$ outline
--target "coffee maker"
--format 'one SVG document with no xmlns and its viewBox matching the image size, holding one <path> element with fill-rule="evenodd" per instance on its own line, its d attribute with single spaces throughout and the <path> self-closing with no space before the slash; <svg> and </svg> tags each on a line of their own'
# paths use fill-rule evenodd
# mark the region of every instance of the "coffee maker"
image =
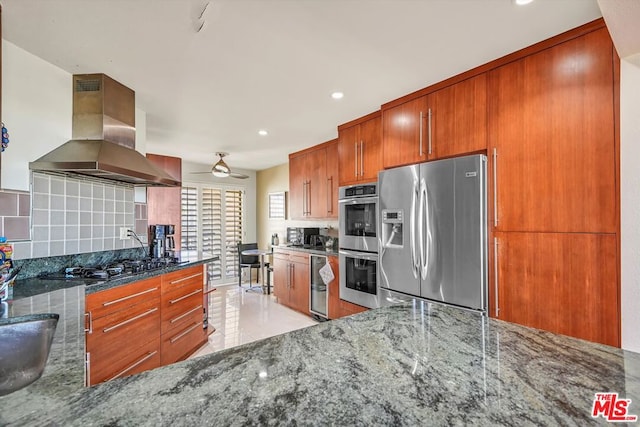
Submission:
<svg viewBox="0 0 640 427">
<path fill-rule="evenodd" d="M 153 258 L 171 258 L 175 257 L 175 243 L 174 239 L 175 229 L 175 225 L 156 224 L 149 227 L 150 256 Z"/>
</svg>

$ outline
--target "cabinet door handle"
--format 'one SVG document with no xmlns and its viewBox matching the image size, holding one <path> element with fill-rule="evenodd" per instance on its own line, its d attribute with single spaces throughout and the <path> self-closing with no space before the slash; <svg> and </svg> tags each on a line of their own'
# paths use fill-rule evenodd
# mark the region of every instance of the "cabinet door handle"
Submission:
<svg viewBox="0 0 640 427">
<path fill-rule="evenodd" d="M 419 156 L 422 157 L 423 155 L 423 122 L 424 116 L 422 111 L 420 111 L 419 116 Z"/>
<path fill-rule="evenodd" d="M 93 332 L 92 327 L 92 312 L 90 311 L 86 313 L 85 314 L 85 318 L 88 319 L 88 327 L 85 327 L 84 332 L 91 334 Z M 87 321 L 85 321 L 85 326 L 87 323 Z"/>
<path fill-rule="evenodd" d="M 290 278 L 290 265 L 291 264 L 287 263 L 286 281 L 286 283 L 287 288 L 289 288 Z"/>
<path fill-rule="evenodd" d="M 499 292 L 498 261 L 498 238 L 494 236 L 494 281 L 495 303 L 495 316 L 499 318 Z"/>
<path fill-rule="evenodd" d="M 497 148 L 493 148 L 493 197 L 494 223 L 494 227 L 498 227 L 498 209 L 497 211 L 498 204 L 497 181 L 497 160 L 498 156 L 497 152 Z"/>
<path fill-rule="evenodd" d="M 199 276 L 203 276 L 203 273 L 202 272 L 186 277 L 173 281 L 170 282 L 170 284 L 175 284 L 191 279 Z"/>
<path fill-rule="evenodd" d="M 432 111 L 430 107 L 428 110 L 428 154 L 431 155 L 432 153 Z"/>
<path fill-rule="evenodd" d="M 103 303 L 103 307 L 107 307 L 107 306 L 121 302 L 142 295 L 158 290 L 158 287 L 154 287 L 134 294 L 111 301 L 106 301 L 108 302 Z"/>
<path fill-rule="evenodd" d="M 171 325 L 172 324 L 180 320 L 185 317 L 186 317 L 195 312 L 198 311 L 203 308 L 202 304 L 201 304 L 196 307 L 181 314 L 170 320 Z"/>
<path fill-rule="evenodd" d="M 354 158 L 354 173 L 356 178 L 359 176 L 358 171 L 358 145 L 357 141 L 355 142 L 354 143 L 354 153 L 355 151 Z"/>
<path fill-rule="evenodd" d="M 180 297 L 169 301 L 169 302 L 171 305 L 188 298 L 192 296 L 202 292 L 202 289 L 198 289 L 188 294 L 184 295 Z"/>
<path fill-rule="evenodd" d="M 182 338 L 195 329 L 200 326 L 201 328 L 202 324 L 203 323 L 196 323 L 189 327 L 189 328 L 178 335 L 170 339 L 170 343 L 172 344 Z"/>
<path fill-rule="evenodd" d="M 116 379 L 124 375 L 138 366 L 151 358 L 156 354 L 157 354 L 157 349 L 156 351 L 150 352 L 148 353 L 140 359 L 127 367 L 109 379 L 109 381 L 112 380 Z"/>
<path fill-rule="evenodd" d="M 90 356 L 90 352 L 86 352 L 85 355 L 85 384 L 87 387 L 91 385 L 91 369 Z"/>
<path fill-rule="evenodd" d="M 309 181 L 307 181 L 307 215 L 310 215 L 311 213 L 311 199 L 310 201 L 311 193 L 310 195 L 311 191 L 310 186 L 311 182 Z"/>
<path fill-rule="evenodd" d="M 363 141 L 360 141 L 360 176 L 362 177 L 364 176 L 363 159 Z"/>
<path fill-rule="evenodd" d="M 333 178 L 332 176 L 328 178 L 327 179 L 327 207 L 328 205 L 327 213 L 333 214 L 332 192 L 333 184 Z"/>
<path fill-rule="evenodd" d="M 133 317 L 128 319 L 113 326 L 106 328 L 103 329 L 103 333 L 107 333 L 111 331 L 121 327 L 125 325 L 140 319 L 157 311 L 159 309 L 156 307 L 152 309 Z"/>
<path fill-rule="evenodd" d="M 295 282 L 295 264 L 291 263 L 290 265 L 291 271 L 291 282 L 290 287 L 293 288 L 294 288 Z"/>
</svg>

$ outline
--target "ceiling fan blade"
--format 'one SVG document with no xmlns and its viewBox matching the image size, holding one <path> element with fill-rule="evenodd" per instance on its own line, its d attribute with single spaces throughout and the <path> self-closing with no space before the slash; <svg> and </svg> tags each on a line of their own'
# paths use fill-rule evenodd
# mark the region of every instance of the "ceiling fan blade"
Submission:
<svg viewBox="0 0 640 427">
<path fill-rule="evenodd" d="M 233 178 L 240 179 L 246 179 L 250 177 L 248 175 L 232 172 L 230 172 L 229 176 Z"/>
<path fill-rule="evenodd" d="M 211 175 L 211 171 L 206 171 L 202 172 L 188 172 L 191 174 L 207 174 Z"/>
</svg>

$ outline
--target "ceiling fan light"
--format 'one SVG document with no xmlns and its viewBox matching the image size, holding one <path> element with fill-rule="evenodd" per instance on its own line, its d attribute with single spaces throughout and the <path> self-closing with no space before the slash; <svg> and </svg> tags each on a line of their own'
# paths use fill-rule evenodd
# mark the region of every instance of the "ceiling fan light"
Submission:
<svg viewBox="0 0 640 427">
<path fill-rule="evenodd" d="M 227 177 L 228 177 L 230 173 L 230 169 L 222 159 L 220 159 L 213 167 L 211 172 L 214 176 L 222 178 Z"/>
</svg>

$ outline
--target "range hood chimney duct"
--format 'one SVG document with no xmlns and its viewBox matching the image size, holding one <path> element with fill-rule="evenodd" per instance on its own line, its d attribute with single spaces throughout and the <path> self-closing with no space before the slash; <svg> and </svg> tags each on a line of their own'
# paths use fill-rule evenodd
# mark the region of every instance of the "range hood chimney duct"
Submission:
<svg viewBox="0 0 640 427">
<path fill-rule="evenodd" d="M 135 92 L 104 74 L 82 74 L 73 76 L 73 104 L 72 139 L 28 165 L 31 170 L 75 176 L 89 176 L 141 186 L 180 186 L 181 182 L 156 166 L 144 156 L 135 150 Z"/>
</svg>

